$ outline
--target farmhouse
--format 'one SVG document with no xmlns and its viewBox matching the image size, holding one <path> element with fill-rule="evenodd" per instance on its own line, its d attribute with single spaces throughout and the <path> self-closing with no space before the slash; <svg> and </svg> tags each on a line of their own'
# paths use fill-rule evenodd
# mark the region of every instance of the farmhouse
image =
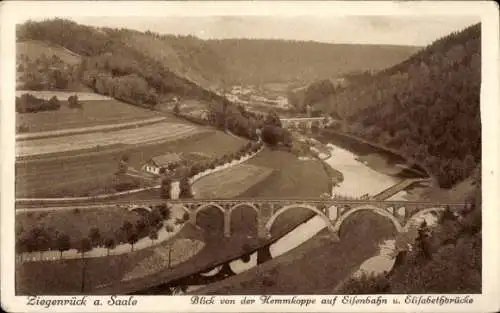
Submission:
<svg viewBox="0 0 500 313">
<path fill-rule="evenodd" d="M 147 172 L 155 174 L 160 174 L 160 169 L 163 168 L 167 169 L 170 166 L 176 165 L 180 163 L 181 159 L 179 155 L 174 153 L 170 153 L 166 154 L 153 157 L 145 164 L 144 163 L 143 169 Z"/>
</svg>

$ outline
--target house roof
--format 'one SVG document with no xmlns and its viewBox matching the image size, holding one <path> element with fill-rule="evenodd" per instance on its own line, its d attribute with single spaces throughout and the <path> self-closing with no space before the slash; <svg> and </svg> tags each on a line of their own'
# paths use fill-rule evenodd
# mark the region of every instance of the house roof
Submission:
<svg viewBox="0 0 500 313">
<path fill-rule="evenodd" d="M 173 163 L 180 162 L 181 160 L 180 156 L 177 154 L 172 153 L 168 153 L 168 154 L 161 155 L 153 157 L 152 158 L 151 160 L 158 166 L 163 167 L 161 166 L 166 166 Z"/>
</svg>

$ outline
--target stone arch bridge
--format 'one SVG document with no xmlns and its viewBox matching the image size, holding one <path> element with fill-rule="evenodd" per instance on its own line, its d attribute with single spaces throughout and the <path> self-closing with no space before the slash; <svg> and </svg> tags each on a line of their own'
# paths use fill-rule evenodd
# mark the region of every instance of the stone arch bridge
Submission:
<svg viewBox="0 0 500 313">
<path fill-rule="evenodd" d="M 326 127 L 328 123 L 328 119 L 324 117 L 306 117 L 302 118 L 281 118 L 280 120 L 284 128 L 288 128 L 297 129 L 300 127 L 304 127 L 307 129 L 311 129 L 314 125 L 318 127 L 319 128 L 324 128 Z"/>
<path fill-rule="evenodd" d="M 338 233 L 344 221 L 354 213 L 362 211 L 369 211 L 380 215 L 388 219 L 392 224 L 397 232 L 406 232 L 412 226 L 419 222 L 420 218 L 431 212 L 443 212 L 447 207 L 454 212 L 460 212 L 465 208 L 465 204 L 459 203 L 441 203 L 397 201 L 350 200 L 257 200 L 196 200 L 149 201 L 136 201 L 131 204 L 131 210 L 164 204 L 179 206 L 188 213 L 190 223 L 196 226 L 197 218 L 199 213 L 210 208 L 215 208 L 221 211 L 224 217 L 224 236 L 231 237 L 231 216 L 235 209 L 243 208 L 255 211 L 257 218 L 257 224 L 258 238 L 263 239 L 270 238 L 272 226 L 279 216 L 288 211 L 299 208 L 306 209 L 314 213 L 322 219 L 335 238 L 338 238 Z"/>
</svg>

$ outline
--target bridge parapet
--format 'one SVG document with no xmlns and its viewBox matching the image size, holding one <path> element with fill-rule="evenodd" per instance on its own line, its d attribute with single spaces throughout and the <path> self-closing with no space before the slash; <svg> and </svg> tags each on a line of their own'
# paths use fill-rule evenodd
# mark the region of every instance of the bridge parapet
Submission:
<svg viewBox="0 0 500 313">
<path fill-rule="evenodd" d="M 256 212 L 258 237 L 264 239 L 269 238 L 273 224 L 280 215 L 290 210 L 300 208 L 309 210 L 324 220 L 326 225 L 336 237 L 344 221 L 357 212 L 368 211 L 378 214 L 390 220 L 394 226 L 397 232 L 404 232 L 420 218 L 431 212 L 440 212 L 448 208 L 453 211 L 461 211 L 466 205 L 462 203 L 444 203 L 397 201 L 355 200 L 309 199 L 258 199 L 238 200 L 216 199 L 209 200 L 193 199 L 188 200 L 136 201 L 128 203 L 136 207 L 154 206 L 163 204 L 179 206 L 189 214 L 189 222 L 196 226 L 198 213 L 210 208 L 215 208 L 221 211 L 224 217 L 224 235 L 227 237 L 231 236 L 231 215 L 234 210 L 243 206 Z"/>
<path fill-rule="evenodd" d="M 302 118 L 288 118 L 280 119 L 281 122 L 284 128 L 293 128 L 297 129 L 301 126 L 305 126 L 305 128 L 310 129 L 315 125 L 320 128 L 324 128 L 327 122 L 327 120 L 323 117 L 306 117 Z"/>
</svg>

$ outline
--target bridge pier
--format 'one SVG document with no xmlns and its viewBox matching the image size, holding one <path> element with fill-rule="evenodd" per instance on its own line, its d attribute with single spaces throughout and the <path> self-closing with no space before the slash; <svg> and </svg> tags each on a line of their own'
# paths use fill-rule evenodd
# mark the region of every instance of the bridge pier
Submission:
<svg viewBox="0 0 500 313">
<path fill-rule="evenodd" d="M 195 211 L 191 211 L 189 214 L 189 222 L 191 225 L 196 227 L 196 221 L 197 213 Z"/>
<path fill-rule="evenodd" d="M 271 238 L 271 235 L 270 230 L 267 226 L 267 222 L 271 217 L 273 213 L 273 209 L 272 204 L 267 204 L 269 205 L 261 205 L 259 211 L 257 215 L 257 226 L 258 238 L 264 240 Z"/>
<path fill-rule="evenodd" d="M 257 265 L 259 265 L 267 261 L 272 259 L 272 257 L 270 253 L 270 246 L 268 245 L 263 247 L 262 247 L 257 250 Z"/>
<path fill-rule="evenodd" d="M 224 237 L 228 238 L 229 237 L 231 236 L 231 213 L 228 209 L 224 214 Z"/>
</svg>

